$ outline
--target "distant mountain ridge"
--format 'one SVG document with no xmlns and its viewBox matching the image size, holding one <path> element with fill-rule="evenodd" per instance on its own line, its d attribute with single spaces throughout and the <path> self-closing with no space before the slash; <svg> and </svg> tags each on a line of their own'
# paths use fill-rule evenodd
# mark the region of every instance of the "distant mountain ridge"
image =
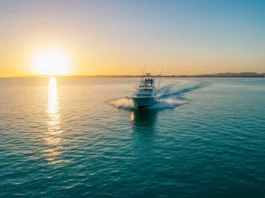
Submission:
<svg viewBox="0 0 265 198">
<path fill-rule="evenodd" d="M 228 73 L 220 73 L 212 74 L 208 74 L 196 75 L 198 76 L 213 77 L 265 77 L 265 73 L 248 72 L 234 73 L 226 72 Z"/>
</svg>

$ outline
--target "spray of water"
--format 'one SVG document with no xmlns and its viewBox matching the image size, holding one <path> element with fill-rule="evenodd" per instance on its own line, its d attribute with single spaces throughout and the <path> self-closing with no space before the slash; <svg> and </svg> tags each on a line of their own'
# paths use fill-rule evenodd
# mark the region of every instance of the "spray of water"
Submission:
<svg viewBox="0 0 265 198">
<path fill-rule="evenodd" d="M 156 104 L 150 107 L 147 108 L 149 109 L 163 109 L 174 108 L 177 106 L 184 105 L 182 104 L 186 104 L 189 102 L 182 96 L 186 93 L 202 88 L 206 86 L 205 82 L 196 83 L 197 84 L 188 86 L 178 89 L 176 84 L 170 84 L 160 88 L 159 92 L 158 93 L 159 102 Z M 135 109 L 132 99 L 129 97 L 126 97 L 122 98 L 115 99 L 108 101 L 108 103 L 118 108 L 129 109 Z"/>
</svg>

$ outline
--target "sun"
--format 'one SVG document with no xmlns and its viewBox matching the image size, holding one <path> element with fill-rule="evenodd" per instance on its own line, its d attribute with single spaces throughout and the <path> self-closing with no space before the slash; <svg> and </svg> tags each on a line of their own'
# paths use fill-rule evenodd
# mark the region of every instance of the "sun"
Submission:
<svg viewBox="0 0 265 198">
<path fill-rule="evenodd" d="M 70 73 L 71 66 L 70 65 L 70 61 L 69 59 L 63 51 L 55 48 L 48 48 L 34 54 L 32 58 L 31 64 L 32 64 L 33 73 L 39 75 L 66 75 Z"/>
</svg>

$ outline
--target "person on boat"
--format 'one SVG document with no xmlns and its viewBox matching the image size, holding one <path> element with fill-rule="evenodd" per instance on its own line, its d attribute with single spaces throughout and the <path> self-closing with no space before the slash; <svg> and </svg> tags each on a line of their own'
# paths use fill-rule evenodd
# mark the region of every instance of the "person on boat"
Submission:
<svg viewBox="0 0 265 198">
<path fill-rule="evenodd" d="M 145 83 L 147 83 L 147 79 L 145 77 Z"/>
<path fill-rule="evenodd" d="M 151 77 L 150 83 L 151 81 L 151 86 L 153 83 L 153 79 Z"/>
</svg>

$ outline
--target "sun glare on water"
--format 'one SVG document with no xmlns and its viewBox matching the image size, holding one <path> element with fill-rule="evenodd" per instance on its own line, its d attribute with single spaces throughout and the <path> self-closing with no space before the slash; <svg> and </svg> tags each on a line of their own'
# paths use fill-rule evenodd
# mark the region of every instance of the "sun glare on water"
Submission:
<svg viewBox="0 0 265 198">
<path fill-rule="evenodd" d="M 33 56 L 32 61 L 32 65 L 33 73 L 39 75 L 66 75 L 70 73 L 70 71 L 71 67 L 69 58 L 68 58 L 64 52 L 54 48 L 50 48 L 38 52 Z"/>
</svg>

